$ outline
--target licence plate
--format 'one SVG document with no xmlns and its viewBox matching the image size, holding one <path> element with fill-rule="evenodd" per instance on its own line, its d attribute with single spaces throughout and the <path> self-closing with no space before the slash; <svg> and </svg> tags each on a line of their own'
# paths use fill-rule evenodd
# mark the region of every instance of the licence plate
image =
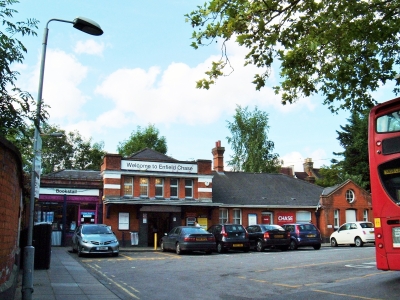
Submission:
<svg viewBox="0 0 400 300">
<path fill-rule="evenodd" d="M 313 234 L 308 234 L 307 237 L 315 237 L 317 235 Z"/>
<path fill-rule="evenodd" d="M 200 237 L 202 238 L 196 238 L 196 241 L 207 241 L 207 238 L 206 238 Z"/>
<path fill-rule="evenodd" d="M 97 250 L 101 251 L 105 251 L 108 250 L 108 247 L 97 247 Z"/>
<path fill-rule="evenodd" d="M 283 238 L 283 235 L 274 235 L 275 238 Z"/>
<path fill-rule="evenodd" d="M 373 230 L 369 232 L 372 233 L 370 234 L 374 233 L 374 230 Z"/>
<path fill-rule="evenodd" d="M 233 244 L 233 247 L 243 247 L 243 244 Z"/>
</svg>

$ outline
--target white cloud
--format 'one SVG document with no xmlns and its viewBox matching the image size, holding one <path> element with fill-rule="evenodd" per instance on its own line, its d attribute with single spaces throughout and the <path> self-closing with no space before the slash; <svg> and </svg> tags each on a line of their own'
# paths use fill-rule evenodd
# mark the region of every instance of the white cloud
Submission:
<svg viewBox="0 0 400 300">
<path fill-rule="evenodd" d="M 104 49 L 104 45 L 103 43 L 99 43 L 91 39 L 84 41 L 78 41 L 75 46 L 74 51 L 75 53 L 82 54 L 82 53 L 87 54 L 93 55 L 102 56 L 103 51 Z"/>
<path fill-rule="evenodd" d="M 48 50 L 46 56 L 43 89 L 43 93 L 42 97 L 45 104 L 50 105 L 51 108 L 47 109 L 50 114 L 52 123 L 63 123 L 67 120 L 71 122 L 81 119 L 84 115 L 81 108 L 89 98 L 79 89 L 79 85 L 87 75 L 88 68 L 84 66 L 73 56 L 59 50 Z M 39 80 L 39 63 L 29 80 L 29 90 L 36 90 Z"/>
</svg>

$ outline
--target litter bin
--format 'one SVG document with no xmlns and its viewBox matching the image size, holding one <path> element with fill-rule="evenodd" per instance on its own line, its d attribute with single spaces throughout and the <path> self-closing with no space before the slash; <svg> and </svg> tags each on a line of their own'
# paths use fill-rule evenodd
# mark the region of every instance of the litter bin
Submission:
<svg viewBox="0 0 400 300">
<path fill-rule="evenodd" d="M 131 236 L 131 245 L 138 245 L 139 236 L 138 238 L 138 232 L 130 232 Z"/>
<path fill-rule="evenodd" d="M 33 239 L 32 244 L 35 248 L 34 263 L 34 269 L 50 269 L 51 250 L 52 234 L 52 229 L 51 224 L 39 224 L 34 226 L 33 231 Z"/>
<path fill-rule="evenodd" d="M 50 267 L 51 250 L 52 230 L 51 224 L 42 223 L 40 224 L 34 225 L 33 230 L 32 241 L 32 245 L 35 249 L 34 250 L 34 269 L 49 269 Z M 20 238 L 21 257 L 24 258 L 24 251 L 27 244 L 28 228 L 26 228 L 21 231 Z M 20 264 L 20 268 L 24 270 L 24 259 L 21 259 Z"/>
</svg>

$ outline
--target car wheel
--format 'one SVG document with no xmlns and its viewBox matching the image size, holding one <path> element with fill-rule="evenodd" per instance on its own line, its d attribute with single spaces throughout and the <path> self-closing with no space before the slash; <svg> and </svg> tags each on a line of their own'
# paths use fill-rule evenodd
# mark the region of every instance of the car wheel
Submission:
<svg viewBox="0 0 400 300">
<path fill-rule="evenodd" d="M 331 247 L 337 247 L 338 245 L 338 244 L 335 238 L 332 238 L 330 243 L 331 245 Z"/>
<path fill-rule="evenodd" d="M 176 254 L 181 255 L 182 253 L 182 249 L 181 251 L 180 245 L 178 242 L 176 245 Z"/>
<path fill-rule="evenodd" d="M 358 247 L 362 247 L 363 245 L 363 240 L 362 242 L 361 238 L 357 237 L 355 239 L 355 246 Z"/>
<path fill-rule="evenodd" d="M 261 252 L 264 250 L 263 245 L 261 240 L 258 240 L 256 246 L 256 251 Z"/>
<path fill-rule="evenodd" d="M 290 250 L 296 250 L 297 248 L 297 243 L 293 240 L 291 240 L 289 247 Z"/>
<path fill-rule="evenodd" d="M 162 240 L 160 246 L 162 252 L 165 252 L 166 250 L 164 246 L 164 244 Z"/>
<path fill-rule="evenodd" d="M 82 249 L 80 245 L 78 245 L 77 248 L 78 256 L 81 257 L 82 257 L 83 253 L 82 254 Z"/>
<path fill-rule="evenodd" d="M 224 251 L 224 249 L 222 243 L 218 243 L 217 246 L 217 252 L 219 253 L 223 253 Z"/>
<path fill-rule="evenodd" d="M 315 245 L 313 246 L 314 250 L 319 250 L 321 248 L 321 244 L 317 244 L 319 245 Z"/>
</svg>

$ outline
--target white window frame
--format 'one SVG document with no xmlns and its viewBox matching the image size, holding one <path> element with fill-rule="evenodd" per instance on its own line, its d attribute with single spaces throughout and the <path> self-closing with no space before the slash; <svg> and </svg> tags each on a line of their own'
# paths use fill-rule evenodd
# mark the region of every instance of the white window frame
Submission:
<svg viewBox="0 0 400 300">
<path fill-rule="evenodd" d="M 124 196 L 132 196 L 133 198 L 134 185 L 133 187 L 134 182 L 133 181 L 133 177 L 129 176 L 125 176 L 124 179 Z M 126 190 L 127 187 L 131 189 L 131 193 L 127 193 Z"/>
<path fill-rule="evenodd" d="M 233 209 L 233 224 L 242 224 L 242 213 L 241 209 Z"/>
<path fill-rule="evenodd" d="M 353 190 L 352 189 L 348 189 L 345 194 L 346 198 L 346 201 L 349 203 L 354 203 L 355 201 L 355 194 Z"/>
<path fill-rule="evenodd" d="M 338 228 L 340 225 L 340 211 L 337 209 L 335 209 L 334 212 L 334 228 Z"/>
<path fill-rule="evenodd" d="M 364 209 L 363 220 L 364 221 L 368 221 L 368 216 L 369 210 L 368 209 Z"/>
<path fill-rule="evenodd" d="M 164 198 L 164 179 L 162 178 L 157 177 L 156 179 L 155 177 L 155 197 L 158 198 Z M 159 194 L 157 193 L 157 189 L 160 189 L 161 191 L 161 193 Z M 161 183 L 157 183 L 157 181 L 159 181 L 160 179 Z"/>
<path fill-rule="evenodd" d="M 175 178 L 171 178 L 170 181 L 170 198 L 177 199 L 179 198 L 179 179 Z M 172 188 L 176 188 L 176 195 L 173 195 L 172 192 Z M 174 180 L 176 180 L 176 184 L 172 184 L 173 179 Z"/>
<path fill-rule="evenodd" d="M 140 180 L 140 197 L 146 198 L 147 196 L 148 198 L 149 179 L 150 178 L 145 177 L 141 177 Z M 144 189 L 145 187 L 146 194 L 143 194 Z M 146 182 L 143 181 L 145 178 Z"/>
<path fill-rule="evenodd" d="M 219 223 L 222 224 L 226 223 L 228 222 L 228 218 L 229 214 L 228 213 L 228 209 L 222 208 L 220 208 L 219 211 Z"/>
<path fill-rule="evenodd" d="M 188 199 L 192 199 L 193 197 L 194 181 L 191 179 L 185 179 L 185 198 Z M 187 183 L 189 183 L 190 181 L 190 185 L 187 185 Z M 190 196 L 189 194 L 190 191 Z"/>
</svg>

